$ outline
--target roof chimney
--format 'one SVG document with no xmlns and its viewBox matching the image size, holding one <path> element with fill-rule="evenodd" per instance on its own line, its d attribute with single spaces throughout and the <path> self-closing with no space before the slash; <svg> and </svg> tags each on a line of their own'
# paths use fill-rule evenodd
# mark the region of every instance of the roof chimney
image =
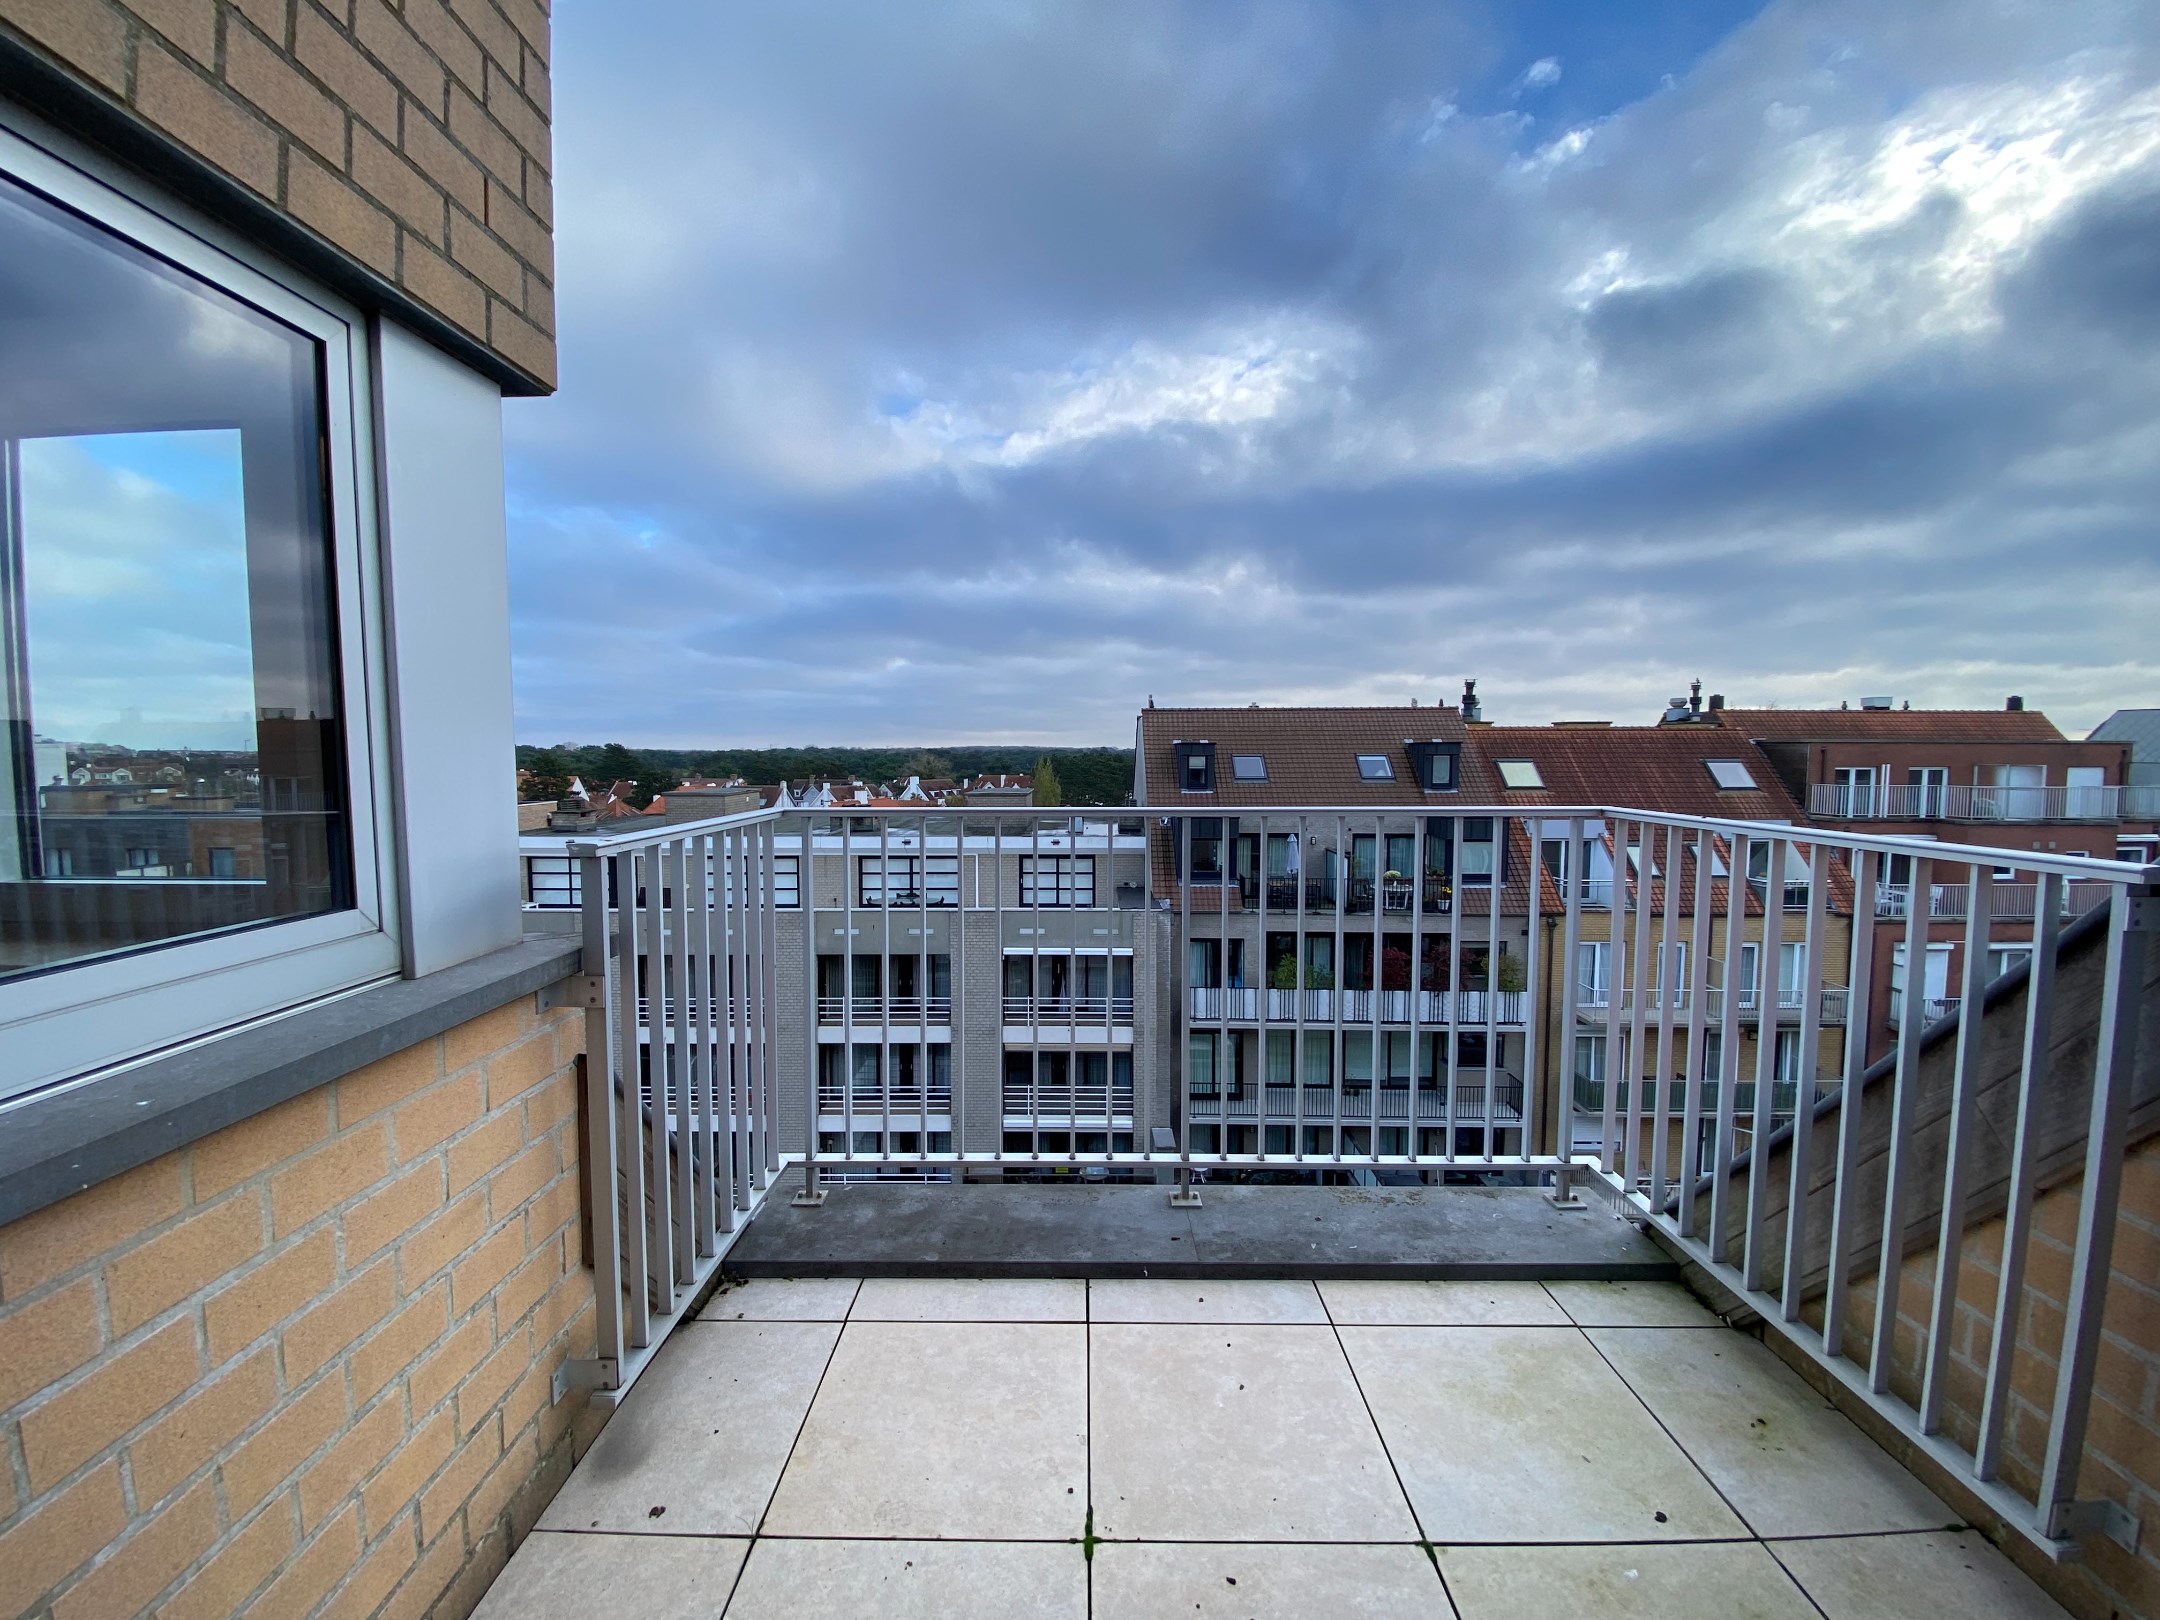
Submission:
<svg viewBox="0 0 2160 1620">
<path fill-rule="evenodd" d="M 1726 705 L 1725 695 L 1720 693 L 1712 693 L 1708 699 L 1707 706 L 1710 711 L 1715 712 L 1722 711 Z"/>
<path fill-rule="evenodd" d="M 2022 695 L 2012 695 L 2007 698 L 2005 707 L 2007 712 L 2022 712 L 2024 708 L 2024 701 Z"/>
<path fill-rule="evenodd" d="M 1461 702 L 1461 711 L 1465 722 L 1475 722 L 1481 718 L 1481 707 L 1476 694 L 1476 679 L 1465 679 Z"/>
<path fill-rule="evenodd" d="M 1702 709 L 1702 681 L 1698 678 L 1691 681 L 1689 706 L 1692 713 L 1699 714 Z"/>
</svg>

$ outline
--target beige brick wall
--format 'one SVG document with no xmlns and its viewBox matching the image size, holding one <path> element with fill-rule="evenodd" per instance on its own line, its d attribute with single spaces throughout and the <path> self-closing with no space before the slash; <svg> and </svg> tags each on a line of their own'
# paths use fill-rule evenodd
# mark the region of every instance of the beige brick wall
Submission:
<svg viewBox="0 0 2160 1620">
<path fill-rule="evenodd" d="M 555 379 L 548 0 L 0 0 L 0 24 L 285 212 L 550 388 Z"/>
<path fill-rule="evenodd" d="M 592 1275 L 581 1265 L 576 1063 L 583 1027 L 576 1013 L 539 1015 L 530 996 L 0 1230 L 0 1616 L 60 1620 L 442 1616 L 462 1620 L 571 1466 L 581 1398 L 550 1404 L 550 1372 L 567 1357 L 593 1353 Z"/>
<path fill-rule="evenodd" d="M 2030 1568 L 2073 1613 L 2092 1617 L 2160 1615 L 2160 1136 L 2134 1147 L 2126 1161 L 2079 1494 L 2117 1500 L 2143 1521 L 2139 1553 L 2132 1555 L 2104 1536 L 2088 1540 L 2082 1564 Z M 2036 1200 L 2012 1372 L 2003 1479 L 2028 1497 L 2037 1491 L 2064 1329 L 2082 1178 L 2051 1188 Z M 1969 1452 L 1976 1443 L 1995 1314 L 2004 1224 L 2000 1216 L 1972 1227 L 1963 1243 L 1946 1383 L 1945 1435 Z M 1892 1389 L 1902 1400 L 1918 1405 L 1924 1342 L 1933 1305 L 1935 1249 L 1909 1256 L 1900 1285 Z M 1872 1272 L 1851 1290 L 1853 1343 L 1864 1345 L 1876 1319 L 1876 1280 Z M 1802 1313 L 1819 1330 L 1820 1299 Z"/>
</svg>

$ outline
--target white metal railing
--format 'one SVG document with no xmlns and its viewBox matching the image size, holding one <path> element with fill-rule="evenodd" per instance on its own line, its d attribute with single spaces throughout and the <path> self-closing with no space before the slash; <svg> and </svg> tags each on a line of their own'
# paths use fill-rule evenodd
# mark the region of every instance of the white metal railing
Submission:
<svg viewBox="0 0 2160 1620">
<path fill-rule="evenodd" d="M 1695 997 L 1701 995 L 1707 1023 L 1717 1024 L 1723 1015 L 1724 990 L 1714 987 L 1698 991 L 1684 984 L 1667 990 L 1655 985 L 1642 988 L 1625 987 L 1617 998 L 1620 1016 L 1627 1019 L 1639 1006 L 1647 1013 L 1670 1011 L 1681 1014 L 1688 1012 Z M 1811 991 L 1819 997 L 1819 1018 L 1824 1025 L 1842 1025 L 1847 1019 L 1851 993 L 1845 986 L 1819 985 L 1780 985 L 1773 995 L 1780 1022 L 1796 1022 L 1806 1009 Z M 1602 1022 L 1613 1013 L 1615 999 L 1607 985 L 1578 980 L 1577 1017 L 1584 1022 Z M 1761 991 L 1745 986 L 1737 992 L 1737 1012 L 1742 1023 L 1759 1023 L 1762 1004 Z"/>
<path fill-rule="evenodd" d="M 1943 1022 L 1959 1009 L 1962 998 L 1955 996 L 1930 996 L 1920 998 L 1923 1027 Z M 1893 1027 L 1901 1025 L 1904 1011 L 1904 988 L 1894 982 L 1887 990 L 1885 1013 L 1886 1023 Z"/>
<path fill-rule="evenodd" d="M 2125 815 L 2125 790 L 2118 785 L 2064 786 L 2014 786 L 1955 784 L 1896 784 L 1880 785 L 1817 783 L 1810 787 L 1810 813 L 1854 820 L 1991 822 L 2112 821 Z"/>
<path fill-rule="evenodd" d="M 1994 881 L 1984 887 L 1982 897 L 1985 915 L 1998 920 L 2029 922 L 2033 918 L 2038 889 L 2037 884 Z M 2060 885 L 2060 915 L 2073 917 L 2108 903 L 2115 889 L 2108 883 L 2068 881 Z M 1929 884 L 1927 914 L 1931 920 L 1956 921 L 1965 918 L 1969 890 L 1965 883 Z M 1912 904 L 1911 885 L 1887 883 L 1876 886 L 1876 917 L 1901 921 Z"/>
<path fill-rule="evenodd" d="M 952 999 L 949 995 L 928 997 L 904 996 L 882 997 L 872 995 L 834 996 L 817 997 L 817 1018 L 822 1026 L 833 1026 L 851 1023 L 864 1026 L 895 1025 L 914 1025 L 949 1026 L 952 1018 Z"/>
<path fill-rule="evenodd" d="M 1107 1024 L 1129 1026 L 1134 1019 L 1134 999 L 1130 996 L 1029 996 L 1008 994 L 1002 997 L 1002 1020 L 1006 1026 L 1078 1024 L 1082 1026 Z"/>
<path fill-rule="evenodd" d="M 1003 1084 L 1001 1103 L 1003 1118 L 1061 1127 L 1072 1122 L 1130 1122 L 1134 1111 L 1134 1089 L 1130 1082 L 1100 1082 L 1040 1080 L 1033 1083 L 1008 1081 Z"/>
<path fill-rule="evenodd" d="M 570 844 L 581 870 L 588 1012 L 589 1195 L 601 1278 L 600 1355 L 569 1377 L 619 1389 L 643 1362 L 787 1163 L 800 1161 L 809 1204 L 827 1171 L 953 1174 L 1054 1161 L 1187 1177 L 1200 1168 L 1269 1165 L 1336 1171 L 1467 1167 L 1596 1191 L 1750 1305 L 1775 1332 L 2053 1555 L 2114 1520 L 2076 1490 L 2106 1291 L 2150 933 L 2160 918 L 2160 866 L 1605 807 L 1455 807 L 1448 817 L 1382 807 L 1241 811 L 1237 839 L 1292 835 L 1307 865 L 1279 913 L 1264 883 L 1249 910 L 1223 904 L 1229 885 L 1160 881 L 1129 935 L 1138 983 L 1169 977 L 1171 1030 L 1134 1033 L 1134 1084 L 1004 1087 L 1001 1055 L 953 1041 L 950 1090 L 810 1086 L 800 1119 L 775 1119 L 780 974 L 798 975 L 800 1035 L 815 1040 L 815 957 L 807 938 L 781 961 L 773 900 L 778 851 L 803 855 L 799 883 L 832 891 L 815 863 L 893 847 L 963 847 L 963 882 L 1005 956 L 977 967 L 976 994 L 997 997 L 1011 955 L 1071 955 L 1078 932 L 1050 945 L 1042 908 L 1009 905 L 1000 862 L 1092 836 L 1045 810 L 851 813 L 837 835 L 772 812 Z M 1308 1083 L 1229 1086 L 1225 1059 L 1183 1072 L 1184 1032 L 1228 1023 L 1236 991 L 1196 1003 L 1180 979 L 1195 940 L 1239 941 L 1251 962 L 1282 932 L 1323 978 L 1362 928 L 1375 961 L 1401 947 L 1413 964 L 1519 961 L 1530 993 L 1265 989 L 1257 998 L 1269 1065 L 1287 1050 Z M 2006 1481 L 2008 1375 L 2040 1161 L 2061 1162 L 2064 1097 L 2088 1098 L 2075 1251 L 2043 1456 L 2019 1490 Z M 1850 950 L 1829 951 L 1832 894 L 1876 895 L 1892 858 L 1931 897 L 1939 870 L 1963 874 L 1966 894 L 1948 1018 L 1904 1019 L 1876 1062 L 1888 1001 L 1875 986 L 1879 934 L 1902 934 L 1906 961 L 1922 961 L 1936 920 L 1913 906 L 1902 919 L 1850 918 Z M 1577 979 L 1586 907 L 1579 884 L 1552 913 L 1504 852 L 1559 843 L 1579 871 L 1590 829 L 1655 855 L 1663 881 L 1639 892 L 1617 884 L 1595 928 L 1609 951 L 1599 983 Z M 2005 1207 L 1999 1309 L 1967 1339 L 1986 1401 L 1963 1448 L 1946 1437 L 1953 1318 L 1968 1217 Z M 1352 838 L 1416 837 L 1410 910 L 1357 917 L 1331 903 Z M 1104 826 L 1099 845 L 1173 874 L 1195 838 L 1233 864 L 1225 817 L 1149 806 L 1144 834 Z M 1516 1077 L 1578 1071 L 1543 1050 L 1556 1027 L 1573 1059 L 1586 1012 L 1599 1075 L 1671 1074 L 1672 1084 L 1602 1086 L 1591 1117 Z M 1988 981 L 2011 926 L 1987 902 L 1998 863 L 2035 889 L 2024 938 L 2031 964 Z M 1938 1281 L 1918 1331 L 1897 1310 L 1907 1260 L 1932 1241 Z M 1833 1075 L 1827 1096 L 1778 1123 L 1789 1069 Z M 1360 1076 L 1430 1050 L 1447 1062 L 1430 1084 Z M 1054 1147 L 1007 1148 L 1013 1119 L 1067 1121 Z M 1427 909 L 1426 870 L 1465 875 L 1445 913 Z M 1754 942 L 1750 985 L 1724 982 L 1726 941 Z M 1885 1305 L 1866 1332 L 1856 1330 L 1854 1289 L 1872 1275 Z M 1653 939 L 1689 943 L 1673 983 L 1660 987 Z M 953 1029 L 968 1025 L 968 959 L 954 951 Z M 2002 1142 L 2010 1163 L 1982 1206 L 1978 1167 Z M 2104 886 L 2107 899 L 2066 923 L 2072 885 Z M 1117 1113 L 1129 1096 L 1130 1126 L 1083 1135 L 1071 1123 Z M 682 986 L 654 1008 L 638 1026 L 638 984 Z M 1712 884 L 1756 865 L 1807 881 Z M 816 926 L 849 929 L 850 882 Z M 970 1137 L 969 1087 L 995 1086 Z M 2022 1020 L 2023 1044 L 1994 1032 L 1996 1018 Z M 2054 982 L 2073 960 L 2082 979 L 2058 998 Z M 1982 1081 L 1999 1102 L 1979 1129 Z M 1806 1258 L 1817 1237 L 1826 1270 L 1814 1279 Z M 1143 1067 L 1170 1053 L 1167 1077 Z"/>
</svg>

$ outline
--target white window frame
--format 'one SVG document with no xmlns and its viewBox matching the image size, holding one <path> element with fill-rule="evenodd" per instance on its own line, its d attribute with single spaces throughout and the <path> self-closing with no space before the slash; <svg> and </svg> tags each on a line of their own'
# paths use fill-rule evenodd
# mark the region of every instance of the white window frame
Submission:
<svg viewBox="0 0 2160 1620">
<path fill-rule="evenodd" d="M 0 1103 L 188 1041 L 286 1012 L 311 1001 L 398 975 L 403 959 L 390 800 L 392 786 L 377 509 L 372 360 L 366 314 L 121 170 L 44 127 L 0 108 L 0 174 L 86 218 L 92 225 L 269 314 L 321 342 L 338 662 L 354 904 L 342 911 L 135 948 L 0 985 Z"/>
</svg>

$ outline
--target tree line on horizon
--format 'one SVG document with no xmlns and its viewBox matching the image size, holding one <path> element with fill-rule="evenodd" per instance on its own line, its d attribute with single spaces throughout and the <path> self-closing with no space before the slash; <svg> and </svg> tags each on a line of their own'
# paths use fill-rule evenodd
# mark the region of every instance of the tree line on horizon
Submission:
<svg viewBox="0 0 2160 1620">
<path fill-rule="evenodd" d="M 521 795 L 529 800 L 561 797 L 574 778 L 598 788 L 620 780 L 637 784 L 630 800 L 640 807 L 692 777 L 725 780 L 739 776 L 754 784 L 860 778 L 868 782 L 902 782 L 910 776 L 954 779 L 999 773 L 1031 775 L 1056 796 L 1046 802 L 1094 806 L 1118 806 L 1130 802 L 1133 778 L 1132 749 L 986 745 L 933 748 L 821 747 L 707 749 L 631 748 L 620 743 L 590 744 L 560 743 L 546 746 L 517 745 L 517 768 L 528 773 Z"/>
</svg>

